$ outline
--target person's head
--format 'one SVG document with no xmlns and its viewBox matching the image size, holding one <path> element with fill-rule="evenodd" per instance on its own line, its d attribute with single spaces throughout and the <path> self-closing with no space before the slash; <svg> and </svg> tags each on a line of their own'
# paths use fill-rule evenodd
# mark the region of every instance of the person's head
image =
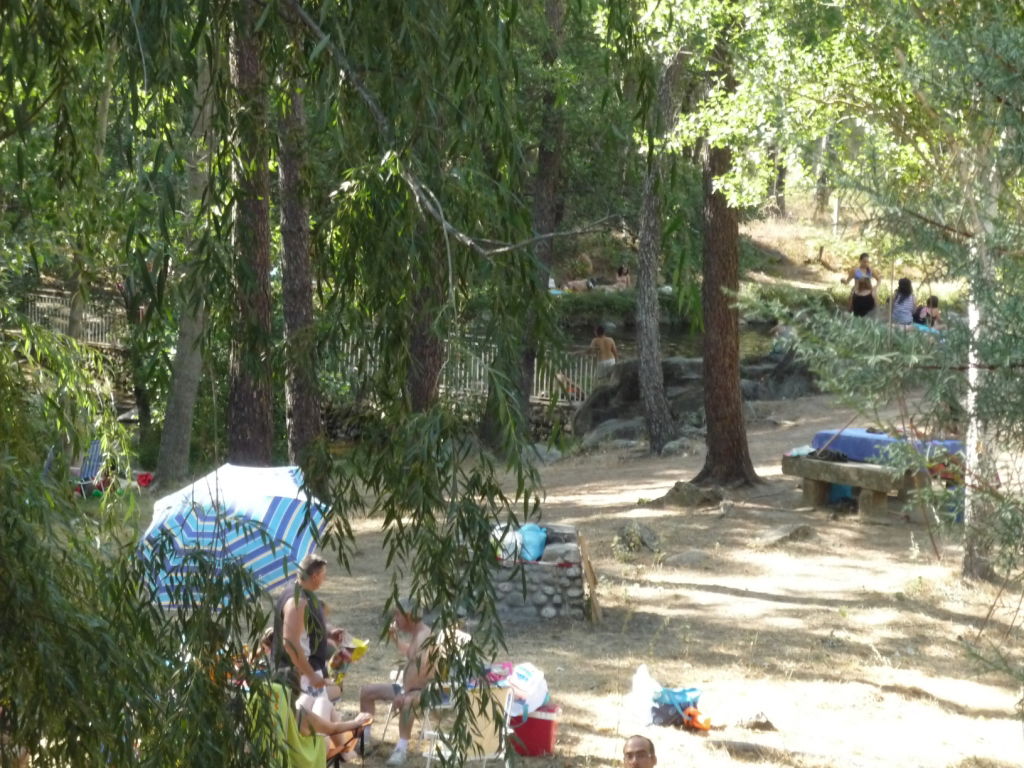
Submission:
<svg viewBox="0 0 1024 768">
<path fill-rule="evenodd" d="M 860 277 L 856 282 L 856 289 L 859 291 L 872 291 L 872 280 L 868 277 Z"/>
<path fill-rule="evenodd" d="M 629 274 L 629 269 L 625 264 L 621 264 L 617 270 L 617 275 L 621 277 Z"/>
<path fill-rule="evenodd" d="M 633 735 L 626 739 L 623 749 L 623 760 L 625 768 L 653 768 L 657 762 L 655 747 L 652 740 L 640 735 Z"/>
<path fill-rule="evenodd" d="M 939 306 L 939 302 L 938 297 L 933 295 L 928 297 L 926 304 L 929 308 L 933 309 L 937 309 Z"/>
<path fill-rule="evenodd" d="M 299 566 L 299 579 L 305 588 L 316 590 L 323 584 L 326 574 L 327 560 L 320 555 L 315 553 L 309 553 L 301 562 Z"/>
<path fill-rule="evenodd" d="M 599 337 L 601 337 L 605 335 L 605 330 L 603 326 L 602 325 L 598 325 L 595 329 L 595 335 Z"/>
<path fill-rule="evenodd" d="M 422 617 L 418 606 L 415 602 L 408 598 L 399 598 L 396 602 L 394 615 L 395 623 L 398 629 L 404 632 L 409 632 L 415 625 L 419 623 Z"/>
<path fill-rule="evenodd" d="M 274 631 L 273 627 L 268 627 L 263 632 L 260 639 L 260 650 L 267 656 L 271 658 L 274 640 Z"/>
<path fill-rule="evenodd" d="M 912 295 L 912 284 L 909 278 L 904 277 L 899 279 L 896 291 L 899 297 L 905 299 Z"/>
<path fill-rule="evenodd" d="M 859 264 L 861 268 L 865 268 L 869 267 L 870 263 L 870 258 L 868 252 L 862 252 L 859 257 Z"/>
</svg>

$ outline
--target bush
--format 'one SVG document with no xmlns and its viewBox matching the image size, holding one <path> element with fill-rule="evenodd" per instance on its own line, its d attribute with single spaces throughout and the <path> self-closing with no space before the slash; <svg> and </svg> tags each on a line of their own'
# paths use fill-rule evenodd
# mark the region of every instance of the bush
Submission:
<svg viewBox="0 0 1024 768">
<path fill-rule="evenodd" d="M 624 327 L 631 327 L 635 325 L 635 290 L 613 291 L 592 290 L 579 293 L 566 293 L 554 298 L 554 313 L 560 327 L 568 331 L 584 328 L 592 328 L 597 325 L 612 322 Z M 675 296 L 671 294 L 659 293 L 660 322 L 676 325 L 688 325 L 690 320 L 679 312 Z"/>
</svg>

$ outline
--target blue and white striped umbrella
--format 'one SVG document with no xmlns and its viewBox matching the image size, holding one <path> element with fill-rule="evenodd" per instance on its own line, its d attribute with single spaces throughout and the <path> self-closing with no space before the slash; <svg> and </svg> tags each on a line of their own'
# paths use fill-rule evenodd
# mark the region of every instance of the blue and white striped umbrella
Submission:
<svg viewBox="0 0 1024 768">
<path fill-rule="evenodd" d="M 324 505 L 301 490 L 303 475 L 298 467 L 244 467 L 227 464 L 192 484 L 155 502 L 152 520 L 140 543 L 140 553 L 152 566 L 155 595 L 162 605 L 180 604 L 181 585 L 197 567 L 193 553 L 201 552 L 210 557 L 217 567 L 229 560 L 237 560 L 268 591 L 283 585 L 296 574 L 300 561 L 314 549 L 326 523 Z"/>
</svg>

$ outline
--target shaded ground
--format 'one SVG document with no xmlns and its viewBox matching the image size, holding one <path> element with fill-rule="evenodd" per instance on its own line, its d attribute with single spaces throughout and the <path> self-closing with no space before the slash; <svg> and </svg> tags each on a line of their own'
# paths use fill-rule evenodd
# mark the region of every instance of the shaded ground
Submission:
<svg viewBox="0 0 1024 768">
<path fill-rule="evenodd" d="M 986 587 L 967 587 L 957 577 L 959 549 L 953 542 L 940 545 L 943 561 L 936 563 L 926 528 L 907 522 L 894 501 L 890 520 L 874 523 L 802 508 L 796 480 L 779 475 L 779 457 L 786 448 L 807 442 L 816 430 L 845 424 L 850 415 L 836 409 L 831 398 L 820 396 L 764 405 L 771 420 L 751 427 L 749 438 L 755 464 L 765 484 L 730 496 L 725 505 L 697 510 L 639 509 L 637 501 L 662 496 L 676 480 L 692 477 L 703 463 L 702 455 L 659 460 L 609 452 L 569 459 L 545 469 L 544 521 L 576 524 L 589 539 L 605 616 L 599 625 L 564 620 L 507 627 L 510 660 L 534 662 L 546 672 L 553 698 L 563 709 L 556 756 L 527 760 L 526 765 L 619 765 L 622 736 L 636 730 L 622 704 L 635 668 L 643 662 L 664 685 L 701 687 L 701 709 L 720 727 L 706 736 L 654 727 L 661 765 L 932 766 L 1020 766 L 1024 757 L 1024 732 L 1014 710 L 1020 694 L 1003 675 L 984 670 L 966 654 L 961 640 L 975 640 L 996 593 Z M 381 549 L 382 538 L 373 521 L 356 521 L 357 552 L 351 577 L 334 572 L 323 593 L 337 620 L 362 635 L 376 637 L 387 584 Z M 661 538 L 662 554 L 645 553 L 628 563 L 614 557 L 610 544 L 620 526 L 633 519 L 653 528 Z M 1024 643 L 1014 612 L 1019 594 L 1000 600 L 984 636 L 1005 643 L 1019 661 Z M 345 702 L 352 705 L 359 683 L 382 677 L 395 661 L 394 650 L 377 645 L 350 673 Z M 768 533 L 797 522 L 811 525 L 813 538 L 779 547 L 764 546 Z M 763 711 L 778 731 L 755 731 L 736 725 Z M 660 564 L 671 555 L 683 555 L 686 566 Z M 382 765 L 389 751 L 383 748 L 366 763 Z M 393 724 L 385 740 L 397 737 Z"/>
</svg>

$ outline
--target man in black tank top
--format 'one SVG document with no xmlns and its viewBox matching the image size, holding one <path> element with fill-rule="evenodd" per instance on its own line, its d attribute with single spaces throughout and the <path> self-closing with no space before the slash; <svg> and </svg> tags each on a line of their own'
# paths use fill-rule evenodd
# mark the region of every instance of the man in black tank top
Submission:
<svg viewBox="0 0 1024 768">
<path fill-rule="evenodd" d="M 293 587 L 286 588 L 276 602 L 274 618 L 274 641 L 273 654 L 274 666 L 279 670 L 293 668 L 298 677 L 300 690 L 317 695 L 327 684 L 327 661 L 331 654 L 330 641 L 340 643 L 343 630 L 329 628 L 325 619 L 323 605 L 315 593 L 325 582 L 327 561 L 321 555 L 311 554 L 302 560 L 298 577 Z"/>
</svg>

